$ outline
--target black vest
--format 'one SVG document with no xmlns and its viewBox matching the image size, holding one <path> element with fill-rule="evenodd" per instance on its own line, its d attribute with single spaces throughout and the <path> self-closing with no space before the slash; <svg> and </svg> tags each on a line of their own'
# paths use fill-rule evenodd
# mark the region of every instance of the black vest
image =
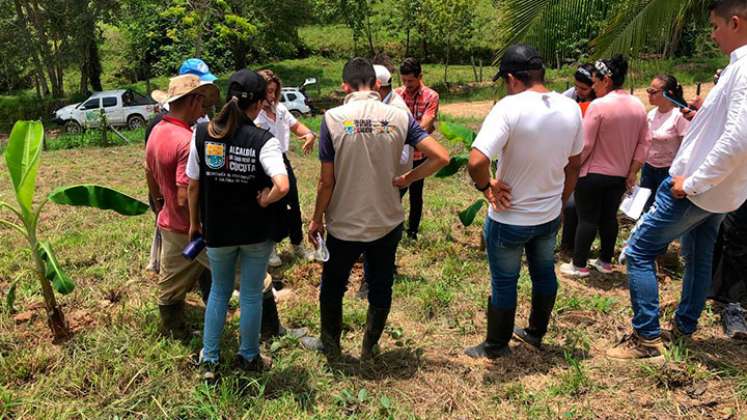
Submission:
<svg viewBox="0 0 747 420">
<path fill-rule="evenodd" d="M 248 118 L 236 130 L 232 138 L 214 139 L 207 134 L 207 123 L 197 125 L 195 139 L 200 168 L 200 213 L 204 236 L 208 247 L 217 247 L 243 245 L 263 242 L 269 239 L 279 242 L 287 235 L 287 202 L 285 198 L 265 208 L 260 208 L 256 197 L 261 189 L 273 187 L 272 180 L 264 171 L 259 159 L 261 149 L 273 136 L 267 131 L 256 127 Z"/>
</svg>

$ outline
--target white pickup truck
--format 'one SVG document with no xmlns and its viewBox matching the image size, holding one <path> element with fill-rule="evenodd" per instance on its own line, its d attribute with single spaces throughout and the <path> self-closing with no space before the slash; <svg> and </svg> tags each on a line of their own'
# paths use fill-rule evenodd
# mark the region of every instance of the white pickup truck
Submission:
<svg viewBox="0 0 747 420">
<path fill-rule="evenodd" d="M 55 111 L 54 120 L 60 124 L 64 125 L 65 131 L 69 133 L 80 133 L 83 129 L 97 127 L 101 120 L 101 112 L 105 112 L 107 121 L 114 126 L 124 126 L 130 129 L 136 129 L 145 126 L 146 122 L 158 111 L 158 105 L 151 99 L 131 90 L 120 90 L 96 92 L 83 102 L 66 106 Z"/>
</svg>

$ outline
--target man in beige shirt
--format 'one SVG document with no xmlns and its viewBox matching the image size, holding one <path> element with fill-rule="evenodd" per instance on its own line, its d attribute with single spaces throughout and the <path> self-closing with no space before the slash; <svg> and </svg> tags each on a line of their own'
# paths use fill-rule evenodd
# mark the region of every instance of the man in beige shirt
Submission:
<svg viewBox="0 0 747 420">
<path fill-rule="evenodd" d="M 342 301 L 353 264 L 365 252 L 369 271 L 369 307 L 361 357 L 370 358 L 385 326 L 391 304 L 394 263 L 397 246 L 401 238 L 404 213 L 399 196 L 399 189 L 434 173 L 449 162 L 448 152 L 423 130 L 406 111 L 384 104 L 376 90 L 378 84 L 373 66 L 367 59 L 353 58 L 343 68 L 343 88 L 348 95 L 344 104 L 326 112 L 320 128 L 320 147 L 321 173 L 314 215 L 309 227 L 309 240 L 317 246 L 317 235 L 324 234 L 323 218 L 328 232 L 326 242 L 330 256 L 323 269 L 320 297 L 321 339 L 308 337 L 301 340 L 305 347 L 322 351 L 332 358 L 339 356 L 342 321 Z M 412 145 L 429 159 L 417 168 L 399 176 L 400 158 L 404 145 Z"/>
</svg>

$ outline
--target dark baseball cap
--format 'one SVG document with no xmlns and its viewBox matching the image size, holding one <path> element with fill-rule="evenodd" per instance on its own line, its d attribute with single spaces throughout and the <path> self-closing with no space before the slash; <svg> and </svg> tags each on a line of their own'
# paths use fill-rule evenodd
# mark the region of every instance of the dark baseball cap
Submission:
<svg viewBox="0 0 747 420">
<path fill-rule="evenodd" d="M 520 71 L 539 70 L 544 68 L 543 61 L 538 51 L 532 47 L 526 44 L 516 44 L 509 47 L 505 52 L 502 58 L 499 66 L 499 70 L 493 78 L 493 81 L 506 77 L 510 73 L 514 73 Z"/>
<path fill-rule="evenodd" d="M 254 71 L 247 69 L 242 69 L 232 74 L 228 82 L 227 103 L 234 96 L 241 100 L 246 100 L 250 102 L 254 102 L 258 100 L 264 99 L 267 84 L 264 78 Z"/>
</svg>

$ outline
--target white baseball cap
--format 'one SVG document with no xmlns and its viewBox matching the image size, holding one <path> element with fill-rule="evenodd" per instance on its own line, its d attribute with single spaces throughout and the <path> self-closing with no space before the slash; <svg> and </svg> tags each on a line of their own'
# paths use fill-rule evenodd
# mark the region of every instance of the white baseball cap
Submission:
<svg viewBox="0 0 747 420">
<path fill-rule="evenodd" d="M 392 76 L 388 69 L 384 66 L 380 65 L 373 65 L 376 75 L 377 80 L 379 81 L 381 86 L 386 87 L 391 86 L 391 80 Z"/>
</svg>

